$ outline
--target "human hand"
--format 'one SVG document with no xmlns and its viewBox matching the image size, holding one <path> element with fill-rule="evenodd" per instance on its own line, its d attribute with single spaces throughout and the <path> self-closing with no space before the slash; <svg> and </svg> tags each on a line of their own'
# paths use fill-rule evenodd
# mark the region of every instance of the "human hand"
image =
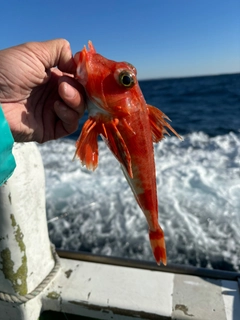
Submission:
<svg viewBox="0 0 240 320">
<path fill-rule="evenodd" d="M 84 114 L 84 91 L 82 86 L 73 77 L 76 67 L 72 57 L 72 54 L 69 43 L 63 39 L 57 39 L 44 42 L 31 42 L 27 43 L 0 51 L 0 102 L 14 138 L 16 142 L 35 141 L 41 143 L 62 137 L 72 133 L 77 130 L 79 118 Z"/>
</svg>

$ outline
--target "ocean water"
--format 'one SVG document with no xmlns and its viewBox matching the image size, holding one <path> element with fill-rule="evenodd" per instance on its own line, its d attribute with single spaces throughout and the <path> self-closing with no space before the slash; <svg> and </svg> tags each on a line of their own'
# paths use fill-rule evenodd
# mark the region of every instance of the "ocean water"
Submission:
<svg viewBox="0 0 240 320">
<path fill-rule="evenodd" d="M 159 221 L 165 232 L 168 262 L 211 268 L 240 271 L 240 116 L 240 74 L 215 76 L 144 81 L 140 82 L 146 101 L 162 110 L 172 120 L 171 124 L 185 140 L 180 142 L 175 136 L 167 137 L 155 146 L 155 155 L 159 209 Z M 107 255 L 154 261 L 148 239 L 148 230 L 144 215 L 138 207 L 117 162 L 103 142 L 99 140 L 99 166 L 95 172 L 90 172 L 81 166 L 78 160 L 72 161 L 75 150 L 75 143 L 82 125 L 86 118 L 86 114 L 79 126 L 79 131 L 68 138 L 39 145 L 44 164 L 46 176 L 46 198 L 49 232 L 51 240 L 58 248 Z"/>
</svg>

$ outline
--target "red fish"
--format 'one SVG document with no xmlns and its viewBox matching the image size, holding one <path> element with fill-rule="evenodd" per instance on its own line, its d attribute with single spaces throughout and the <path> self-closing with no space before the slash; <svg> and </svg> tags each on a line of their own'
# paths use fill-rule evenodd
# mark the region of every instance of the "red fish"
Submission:
<svg viewBox="0 0 240 320">
<path fill-rule="evenodd" d="M 149 228 L 149 237 L 153 253 L 157 263 L 162 262 L 165 266 L 167 262 L 164 233 L 158 222 L 158 204 L 157 197 L 153 142 L 159 142 L 167 132 L 165 128 L 170 129 L 177 137 L 181 138 L 165 119 L 169 119 L 158 109 L 147 104 L 137 81 L 137 72 L 134 66 L 126 62 L 116 62 L 108 59 L 97 53 L 90 41 L 88 42 L 89 52 L 84 45 L 82 52 L 76 54 L 74 58 L 77 65 L 76 78 L 85 88 L 87 99 L 86 103 L 89 115 L 89 119 L 85 122 L 80 136 L 76 144 L 76 151 L 75 155 L 79 157 L 82 164 L 91 170 L 95 170 L 98 165 L 98 135 L 100 135 L 106 143 L 121 165 L 122 170 L 130 186 L 138 204 L 143 212 L 147 220 Z"/>
</svg>

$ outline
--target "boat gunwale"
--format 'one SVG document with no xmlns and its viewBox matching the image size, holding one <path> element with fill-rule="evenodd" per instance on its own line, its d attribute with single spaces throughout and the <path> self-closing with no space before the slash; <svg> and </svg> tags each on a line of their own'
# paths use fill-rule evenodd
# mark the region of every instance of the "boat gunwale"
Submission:
<svg viewBox="0 0 240 320">
<path fill-rule="evenodd" d="M 60 258 L 83 261 L 93 263 L 112 265 L 122 267 L 134 268 L 139 269 L 143 269 L 151 271 L 157 271 L 178 274 L 184 274 L 202 277 L 215 279 L 230 280 L 238 280 L 240 277 L 240 273 L 233 271 L 228 271 L 216 269 L 210 269 L 198 267 L 175 264 L 170 263 L 166 266 L 158 266 L 156 263 L 152 262 L 133 259 L 124 258 L 108 256 L 98 255 L 77 251 L 72 251 L 57 249 L 56 251 Z"/>
</svg>

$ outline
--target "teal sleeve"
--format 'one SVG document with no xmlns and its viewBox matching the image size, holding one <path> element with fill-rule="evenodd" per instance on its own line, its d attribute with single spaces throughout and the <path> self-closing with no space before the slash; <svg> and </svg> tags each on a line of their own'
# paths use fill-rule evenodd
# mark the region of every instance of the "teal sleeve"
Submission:
<svg viewBox="0 0 240 320">
<path fill-rule="evenodd" d="M 7 121 L 5 118 L 1 105 L 0 106 L 0 186 L 11 176 L 16 166 L 15 160 L 12 151 L 14 140 Z"/>
</svg>

